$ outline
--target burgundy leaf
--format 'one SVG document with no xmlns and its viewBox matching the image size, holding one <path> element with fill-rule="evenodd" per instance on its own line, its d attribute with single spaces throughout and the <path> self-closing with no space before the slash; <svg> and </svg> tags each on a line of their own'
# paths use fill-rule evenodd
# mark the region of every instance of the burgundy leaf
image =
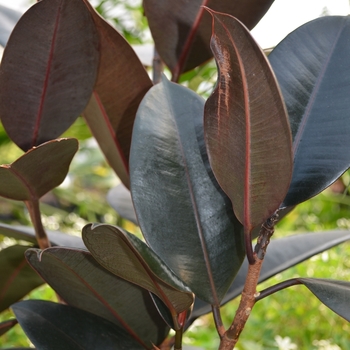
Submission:
<svg viewBox="0 0 350 350">
<path fill-rule="evenodd" d="M 235 214 L 245 227 L 246 232 L 250 233 L 252 229 L 262 223 L 274 213 L 280 206 L 288 189 L 292 172 L 292 154 L 290 129 L 284 104 L 276 80 L 264 54 L 255 42 L 246 28 L 234 17 L 209 10 L 213 17 L 213 33 L 211 45 L 219 70 L 217 87 L 207 102 L 205 108 L 205 132 L 210 162 L 216 177 L 220 185 L 232 201 Z"/>
<path fill-rule="evenodd" d="M 45 0 L 37 3 L 26 12 L 17 24 L 6 47 L 0 69 L 0 118 L 10 138 L 21 148 L 25 151 L 44 142 L 59 137 L 75 120 L 86 106 L 90 98 L 96 77 L 98 66 L 98 36 L 91 16 L 81 0 Z"/>
</svg>

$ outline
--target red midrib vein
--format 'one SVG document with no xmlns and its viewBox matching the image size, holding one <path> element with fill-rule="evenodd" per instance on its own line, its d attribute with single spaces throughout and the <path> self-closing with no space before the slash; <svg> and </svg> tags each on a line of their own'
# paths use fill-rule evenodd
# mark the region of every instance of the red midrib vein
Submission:
<svg viewBox="0 0 350 350">
<path fill-rule="evenodd" d="M 33 133 L 32 143 L 32 147 L 37 145 L 39 132 L 45 100 L 47 93 L 48 86 L 51 70 L 56 41 L 57 34 L 61 13 L 62 3 L 58 9 L 54 28 L 51 46 L 47 63 L 46 72 L 41 95 L 39 107 L 36 120 L 35 127 Z"/>
<path fill-rule="evenodd" d="M 250 151 L 251 147 L 251 118 L 249 102 L 248 85 L 246 77 L 244 65 L 238 49 L 230 33 L 225 25 L 220 21 L 222 26 L 226 32 L 229 39 L 235 51 L 238 61 L 241 73 L 244 96 L 245 123 L 245 159 L 244 182 L 244 227 L 246 232 L 247 230 L 249 234 L 251 230 L 251 212 L 250 208 L 251 204 L 250 198 L 251 194 L 250 181 L 251 183 L 251 155 Z"/>
</svg>

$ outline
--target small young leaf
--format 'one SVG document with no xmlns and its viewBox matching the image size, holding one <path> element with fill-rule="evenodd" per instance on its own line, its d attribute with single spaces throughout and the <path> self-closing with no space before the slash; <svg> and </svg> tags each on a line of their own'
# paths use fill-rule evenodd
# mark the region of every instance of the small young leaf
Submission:
<svg viewBox="0 0 350 350">
<path fill-rule="evenodd" d="M 277 83 L 265 55 L 255 42 L 247 29 L 234 17 L 209 10 L 213 17 L 213 33 L 211 41 L 211 46 L 219 69 L 217 86 L 205 105 L 204 128 L 210 162 L 216 177 L 220 185 L 232 201 L 235 214 L 245 228 L 246 232 L 251 232 L 253 228 L 261 224 L 279 208 L 288 190 L 292 172 L 291 134 L 286 111 Z"/>
<path fill-rule="evenodd" d="M 145 348 L 140 345 L 134 340 L 122 329 L 110 322 L 100 317 L 82 310 L 68 306 L 40 300 L 26 300 L 18 303 L 12 306 L 14 312 L 18 321 L 32 343 L 39 349 L 62 350 L 76 350 L 78 349 L 91 350 L 101 349 L 106 350 L 131 350 L 129 349 L 140 350 Z"/>
<path fill-rule="evenodd" d="M 152 343 L 159 345 L 167 336 L 169 329 L 161 318 L 152 302 L 149 292 L 118 277 L 102 267 L 91 255 L 88 251 L 65 248 L 49 248 L 42 251 L 35 249 L 29 249 L 26 253 L 26 257 L 29 263 L 42 277 L 63 299 L 67 304 L 92 313 L 98 316 L 102 317 L 123 328 L 136 340 L 146 348 L 152 347 Z"/>
<path fill-rule="evenodd" d="M 75 139 L 59 139 L 47 142 L 30 150 L 10 165 L 4 165 L 0 166 L 0 196 L 16 200 L 26 201 L 33 200 L 37 200 L 49 191 L 62 183 L 66 176 L 72 159 L 78 148 L 78 141 Z"/>
<path fill-rule="evenodd" d="M 28 264 L 24 256 L 25 251 L 30 247 L 24 246 L 14 245 L 0 251 L 0 313 L 11 306 L 14 303 L 21 299 L 34 289 L 45 283 L 43 280 Z"/>
<path fill-rule="evenodd" d="M 319 18 L 302 26 L 287 36 L 269 55 L 270 62 L 274 70 L 282 91 L 288 111 L 293 137 L 294 167 L 292 181 L 287 195 L 282 206 L 290 206 L 298 204 L 321 192 L 336 180 L 350 165 L 350 121 L 349 117 L 350 101 L 348 97 L 350 93 L 350 60 L 350 47 L 347 42 L 350 35 L 350 17 L 329 16 Z"/>
<path fill-rule="evenodd" d="M 10 138 L 21 148 L 26 151 L 45 142 L 59 137 L 76 119 L 83 110 L 89 101 L 96 78 L 99 58 L 98 45 L 98 36 L 91 16 L 81 0 L 51 0 L 37 2 L 20 19 L 12 33 L 4 52 L 0 69 L 0 118 Z"/>
<path fill-rule="evenodd" d="M 94 257 L 100 264 L 113 273 L 118 276 L 142 287 L 158 296 L 172 312 L 173 317 L 178 314 L 189 309 L 193 302 L 193 295 L 189 289 L 185 286 L 153 251 L 144 243 L 134 236 L 119 228 L 109 225 L 90 225 L 83 227 L 83 238 L 84 242 Z"/>
</svg>

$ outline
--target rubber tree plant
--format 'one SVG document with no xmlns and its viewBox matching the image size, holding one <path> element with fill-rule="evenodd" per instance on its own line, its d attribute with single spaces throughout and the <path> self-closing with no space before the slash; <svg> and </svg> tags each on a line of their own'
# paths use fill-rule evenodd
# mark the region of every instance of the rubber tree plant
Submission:
<svg viewBox="0 0 350 350">
<path fill-rule="evenodd" d="M 256 302 L 287 287 L 302 283 L 327 306 L 342 317 L 350 321 L 350 282 L 299 277 L 259 291 L 258 283 L 303 260 L 348 239 L 349 231 L 334 231 L 302 234 L 270 240 L 276 223 L 295 206 L 324 190 L 344 173 L 350 165 L 350 60 L 350 19 L 346 17 L 324 17 L 303 25 L 284 39 L 267 58 L 249 33 L 274 1 L 166 1 L 144 0 L 143 5 L 156 46 L 153 82 L 128 43 L 84 0 L 42 0 L 30 8 L 17 23 L 6 47 L 0 69 L 0 117 L 7 134 L 25 153 L 11 164 L 0 166 L 0 195 L 26 203 L 34 228 L 0 224 L 2 234 L 25 242 L 0 251 L 0 309 L 12 308 L 16 318 L 0 323 L 0 335 L 19 323 L 37 349 L 182 349 L 182 335 L 195 319 L 212 311 L 220 341 L 219 349 L 233 349 Z M 109 193 L 110 203 L 123 215 L 139 224 L 145 242 L 120 227 L 96 223 L 84 226 L 81 238 L 45 230 L 41 221 L 39 199 L 61 183 L 78 148 L 78 140 L 58 138 L 82 114 L 109 163 L 123 183 Z M 217 64 L 217 83 L 207 101 L 179 83 L 182 74 L 204 63 L 214 56 Z M 60 303 L 37 300 L 18 301 L 33 289 L 46 282 L 57 292 Z M 219 306 L 241 294 L 240 304 L 231 325 L 223 325 Z M 162 73 L 163 61 L 172 75 L 171 82 Z"/>
</svg>

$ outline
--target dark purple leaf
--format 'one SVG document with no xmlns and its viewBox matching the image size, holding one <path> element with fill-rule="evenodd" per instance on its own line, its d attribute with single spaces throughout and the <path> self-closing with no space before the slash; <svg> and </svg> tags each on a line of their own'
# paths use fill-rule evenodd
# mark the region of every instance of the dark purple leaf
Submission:
<svg viewBox="0 0 350 350">
<path fill-rule="evenodd" d="M 100 38 L 100 64 L 96 83 L 93 94 L 89 103 L 83 114 L 93 134 L 105 155 L 108 162 L 124 184 L 129 188 L 129 156 L 131 141 L 132 129 L 137 109 L 140 102 L 145 94 L 152 85 L 150 78 L 134 51 L 124 38 L 109 24 L 101 17 L 97 13 L 88 2 L 84 1 L 92 15 Z"/>
<path fill-rule="evenodd" d="M 265 55 L 255 42 L 247 29 L 236 19 L 227 15 L 210 11 L 213 17 L 213 35 L 211 41 L 211 45 L 218 67 L 218 83 L 213 93 L 207 101 L 205 107 L 204 125 L 206 142 L 211 166 L 220 185 L 232 201 L 235 214 L 244 226 L 246 231 L 250 233 L 253 228 L 261 224 L 277 210 L 282 202 L 289 187 L 292 171 L 291 135 L 286 110 L 276 81 Z"/>
<path fill-rule="evenodd" d="M 166 337 L 169 330 L 155 308 L 151 298 L 147 291 L 116 276 L 98 264 L 88 251 L 70 249 L 66 248 L 50 248 L 43 251 L 36 249 L 30 249 L 25 253 L 30 264 L 42 277 L 63 299 L 68 304 L 102 317 L 123 328 L 136 340 L 146 348 L 152 347 L 151 343 L 160 344 Z"/>
<path fill-rule="evenodd" d="M 21 148 L 26 151 L 42 143 L 58 137 L 71 125 L 83 110 L 89 101 L 95 81 L 98 67 L 99 54 L 98 49 L 98 36 L 91 16 L 81 0 L 51 0 L 38 2 L 33 6 L 21 17 L 14 30 L 5 49 L 0 68 L 0 117 L 5 129 L 12 140 Z"/>
<path fill-rule="evenodd" d="M 143 3 L 150 28 L 159 54 L 175 76 L 179 76 L 179 74 L 195 67 L 203 63 L 212 57 L 212 53 L 209 46 L 211 33 L 211 19 L 209 14 L 204 10 L 203 6 L 207 6 L 213 10 L 233 15 L 243 22 L 251 30 L 259 21 L 267 11 L 273 2 L 273 0 L 192 0 L 176 0 L 176 3 L 172 0 L 144 0 Z"/>
</svg>

